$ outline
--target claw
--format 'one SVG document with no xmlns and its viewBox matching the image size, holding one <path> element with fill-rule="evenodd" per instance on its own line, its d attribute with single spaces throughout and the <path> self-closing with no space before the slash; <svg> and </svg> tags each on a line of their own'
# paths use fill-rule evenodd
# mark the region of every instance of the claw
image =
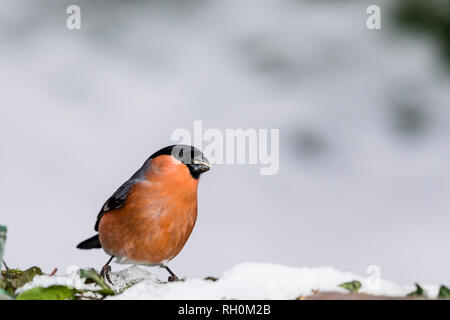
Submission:
<svg viewBox="0 0 450 320">
<path fill-rule="evenodd" d="M 100 274 L 102 277 L 107 279 L 109 283 L 113 285 L 113 283 L 110 278 L 111 270 L 111 266 L 107 265 L 106 265 L 104 266 L 103 266 L 101 271 Z"/>
<path fill-rule="evenodd" d="M 179 279 L 170 269 L 170 268 L 164 265 L 161 266 L 163 267 L 169 272 L 170 276 L 168 278 L 168 282 L 172 282 L 180 280 Z"/>
<path fill-rule="evenodd" d="M 168 277 L 168 282 L 172 282 L 179 281 L 179 278 L 175 275 L 171 276 Z"/>
</svg>

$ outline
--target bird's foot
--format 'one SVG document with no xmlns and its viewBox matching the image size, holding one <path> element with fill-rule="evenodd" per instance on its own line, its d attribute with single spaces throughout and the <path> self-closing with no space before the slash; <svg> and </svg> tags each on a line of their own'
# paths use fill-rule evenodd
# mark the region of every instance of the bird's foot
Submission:
<svg viewBox="0 0 450 320">
<path fill-rule="evenodd" d="M 100 274 L 103 278 L 108 280 L 109 283 L 113 285 L 113 283 L 110 278 L 111 270 L 111 266 L 107 265 L 106 265 L 104 266 L 103 266 L 101 271 Z"/>
<path fill-rule="evenodd" d="M 180 281 L 179 280 L 179 279 L 170 269 L 170 268 L 164 265 L 161 266 L 163 267 L 169 272 L 170 276 L 168 278 L 168 282 Z"/>
<path fill-rule="evenodd" d="M 179 281 L 179 279 L 176 275 L 172 275 L 168 277 L 168 282 L 172 282 Z"/>
</svg>

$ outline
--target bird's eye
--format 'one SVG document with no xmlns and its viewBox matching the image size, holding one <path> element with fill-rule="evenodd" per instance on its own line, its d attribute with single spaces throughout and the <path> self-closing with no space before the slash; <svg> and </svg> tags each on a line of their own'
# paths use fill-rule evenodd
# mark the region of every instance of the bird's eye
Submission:
<svg viewBox="0 0 450 320">
<path fill-rule="evenodd" d="M 182 148 L 179 152 L 179 157 L 182 158 L 184 153 Z"/>
</svg>

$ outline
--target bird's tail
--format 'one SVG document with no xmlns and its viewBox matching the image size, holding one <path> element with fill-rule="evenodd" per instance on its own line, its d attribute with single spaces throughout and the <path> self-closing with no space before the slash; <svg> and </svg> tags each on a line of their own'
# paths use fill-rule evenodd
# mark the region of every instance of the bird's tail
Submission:
<svg viewBox="0 0 450 320">
<path fill-rule="evenodd" d="M 79 249 L 86 249 L 101 248 L 101 245 L 98 234 L 78 244 L 77 247 Z"/>
</svg>

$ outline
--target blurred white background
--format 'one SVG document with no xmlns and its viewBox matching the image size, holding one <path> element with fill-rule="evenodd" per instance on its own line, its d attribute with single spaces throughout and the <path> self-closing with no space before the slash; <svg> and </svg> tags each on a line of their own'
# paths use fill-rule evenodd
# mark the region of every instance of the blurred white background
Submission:
<svg viewBox="0 0 450 320">
<path fill-rule="evenodd" d="M 237 0 L 219 1 L 15 1 L 3 2 L 0 15 L 0 222 L 9 228 L 5 258 L 10 267 L 42 266 L 46 272 L 73 264 L 100 268 L 108 258 L 101 250 L 80 251 L 75 248 L 77 243 L 94 234 L 94 222 L 101 205 L 155 150 L 172 143 L 169 136 L 177 128 L 193 129 L 193 120 L 202 120 L 205 128 L 280 128 L 280 172 L 274 176 L 260 176 L 258 166 L 218 165 L 202 177 L 199 190 L 199 214 L 196 228 L 182 253 L 170 265 L 179 276 L 216 276 L 239 261 L 263 261 L 301 267 L 332 266 L 364 275 L 368 265 L 380 265 L 383 278 L 403 283 L 449 283 L 450 167 L 450 90 L 448 69 L 432 39 L 424 35 L 400 32 L 388 17 L 392 8 L 381 0 L 383 30 L 366 29 L 366 1 Z M 66 30 L 66 7 L 71 4 L 81 5 L 82 30 Z M 113 271 L 123 267 L 113 263 Z"/>
</svg>

